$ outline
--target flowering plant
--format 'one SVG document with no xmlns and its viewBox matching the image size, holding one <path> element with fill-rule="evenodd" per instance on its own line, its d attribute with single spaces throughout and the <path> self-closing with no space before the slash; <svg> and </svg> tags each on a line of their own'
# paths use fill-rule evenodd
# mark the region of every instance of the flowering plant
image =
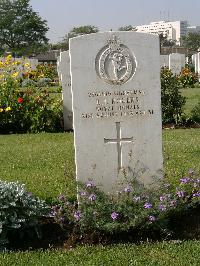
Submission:
<svg viewBox="0 0 200 266">
<path fill-rule="evenodd" d="M 61 105 L 61 100 L 55 100 L 51 97 L 47 91 L 39 91 L 35 88 L 31 87 L 24 89 L 20 88 L 21 84 L 21 80 L 19 68 L 21 67 L 21 63 L 17 61 L 13 61 L 12 56 L 7 56 L 4 61 L 0 61 L 0 129 L 0 133 L 19 132 L 28 132 L 51 131 L 57 131 L 61 129 L 62 112 Z M 26 63 L 23 67 L 29 67 Z"/>
<path fill-rule="evenodd" d="M 77 226 L 83 232 L 98 231 L 102 233 L 113 233 L 128 232 L 137 229 L 137 230 L 153 228 L 162 232 L 168 233 L 170 228 L 169 223 L 169 218 L 177 212 L 179 213 L 186 210 L 196 207 L 200 205 L 200 179 L 190 170 L 187 177 L 182 177 L 178 186 L 174 190 L 169 184 L 162 184 L 158 190 L 147 189 L 135 181 L 127 185 L 120 191 L 114 194 L 110 195 L 105 194 L 96 187 L 93 182 L 89 182 L 79 187 L 78 200 L 79 204 L 75 203 L 70 203 L 64 195 L 59 196 L 59 204 L 53 207 L 52 211 L 52 215 L 58 223 L 59 223 L 65 228 L 70 223 Z"/>
<path fill-rule="evenodd" d="M 38 85 L 43 84 L 46 82 L 47 85 L 58 85 L 58 75 L 57 70 L 55 66 L 51 64 L 38 64 L 35 70 L 31 69 L 31 67 L 27 65 L 26 71 L 24 71 L 23 76 L 23 80 L 30 80 L 38 84 Z"/>
<path fill-rule="evenodd" d="M 187 67 L 183 68 L 179 76 L 178 75 L 178 79 L 182 87 L 194 87 L 194 84 L 198 82 L 198 77 L 197 73 L 192 72 L 189 68 L 190 67 Z"/>
</svg>

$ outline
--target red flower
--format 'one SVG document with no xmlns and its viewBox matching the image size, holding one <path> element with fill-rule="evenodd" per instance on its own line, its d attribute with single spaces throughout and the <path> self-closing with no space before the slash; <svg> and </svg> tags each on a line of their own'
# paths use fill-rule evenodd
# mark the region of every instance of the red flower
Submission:
<svg viewBox="0 0 200 266">
<path fill-rule="evenodd" d="M 23 102 L 23 98 L 18 98 L 18 103 L 22 103 Z"/>
</svg>

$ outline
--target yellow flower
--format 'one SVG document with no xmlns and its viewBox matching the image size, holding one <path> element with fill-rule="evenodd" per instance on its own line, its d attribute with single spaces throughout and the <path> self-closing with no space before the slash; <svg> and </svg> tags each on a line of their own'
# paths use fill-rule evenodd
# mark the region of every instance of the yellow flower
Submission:
<svg viewBox="0 0 200 266">
<path fill-rule="evenodd" d="M 4 109 L 0 108 L 0 113 L 4 111 L 2 110 Z"/>
<path fill-rule="evenodd" d="M 43 78 L 44 76 L 44 74 L 41 74 L 37 77 L 39 78 Z"/>
<path fill-rule="evenodd" d="M 26 67 L 30 67 L 30 64 L 29 63 L 25 63 L 24 66 Z"/>
<path fill-rule="evenodd" d="M 11 64 L 14 65 L 20 65 L 20 62 L 19 61 L 15 61 Z"/>
<path fill-rule="evenodd" d="M 11 107 L 7 107 L 5 110 L 6 112 L 11 111 Z"/>
<path fill-rule="evenodd" d="M 16 72 L 12 74 L 13 79 L 14 78 L 18 76 L 19 74 L 19 72 Z"/>
<path fill-rule="evenodd" d="M 8 55 L 6 58 L 6 61 L 10 61 L 12 59 L 12 55 Z"/>
</svg>

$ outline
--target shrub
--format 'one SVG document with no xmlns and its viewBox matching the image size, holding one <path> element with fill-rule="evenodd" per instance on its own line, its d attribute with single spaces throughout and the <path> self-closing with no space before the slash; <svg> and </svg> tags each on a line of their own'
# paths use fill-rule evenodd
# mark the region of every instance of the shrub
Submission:
<svg viewBox="0 0 200 266">
<path fill-rule="evenodd" d="M 199 199 L 200 195 L 200 179 L 193 174 L 193 171 L 190 170 L 188 176 L 180 179 L 180 183 L 175 189 L 170 187 L 168 184 L 164 184 L 157 189 L 146 189 L 143 185 L 138 185 L 135 181 L 123 187 L 124 189 L 112 195 L 107 195 L 102 192 L 95 186 L 93 182 L 89 182 L 82 186 L 82 190 L 79 186 L 79 197 L 78 195 L 79 204 L 72 203 L 63 195 L 59 195 L 59 204 L 52 207 L 52 215 L 59 224 L 64 228 L 70 224 L 76 225 L 80 233 L 96 232 L 100 232 L 100 234 L 127 233 L 135 230 L 139 235 L 139 232 L 147 230 L 156 230 L 166 235 L 170 233 L 171 228 L 170 227 L 169 219 L 177 213 L 182 213 L 186 211 L 197 207 L 200 203 Z"/>
<path fill-rule="evenodd" d="M 197 105 L 192 109 L 191 113 L 191 117 L 192 121 L 196 123 L 200 123 L 200 100 Z"/>
<path fill-rule="evenodd" d="M 19 132 L 42 132 L 40 131 L 54 132 L 58 131 L 62 129 L 61 123 L 62 119 L 62 115 L 61 100 L 56 100 L 52 97 L 50 97 L 46 90 L 42 92 L 33 87 L 24 89 L 20 89 L 20 80 L 19 73 L 16 69 L 17 62 L 12 61 L 11 57 L 7 57 L 6 60 L 1 62 L 0 89 L 0 133 Z"/>
<path fill-rule="evenodd" d="M 186 68 L 183 68 L 179 76 L 178 75 L 178 79 L 179 81 L 181 86 L 184 87 L 194 87 L 195 83 L 199 82 L 198 81 L 198 74 L 194 73 L 189 67 L 184 67 Z"/>
<path fill-rule="evenodd" d="M 167 68 L 162 68 L 161 71 L 161 94 L 162 114 L 162 119 L 163 123 L 175 123 L 177 124 L 181 119 L 181 115 L 182 117 L 183 110 L 182 110 L 185 103 L 186 102 L 185 97 L 181 96 L 180 89 L 180 85 L 176 76 Z"/>
<path fill-rule="evenodd" d="M 24 231 L 22 230 L 31 230 L 35 229 L 38 233 L 39 219 L 44 216 L 48 214 L 48 208 L 44 201 L 33 197 L 32 194 L 27 192 L 24 185 L 18 184 L 20 183 L 0 181 L 0 247 L 8 243 L 8 235 L 12 235 L 16 230 Z"/>
<path fill-rule="evenodd" d="M 30 68 L 30 67 L 26 69 L 23 74 L 23 79 L 26 80 L 26 79 L 31 80 L 37 83 L 38 82 L 39 82 L 38 85 L 41 86 L 41 85 L 44 86 L 51 84 L 51 82 L 53 82 L 56 80 L 58 81 L 58 74 L 57 71 L 56 66 L 54 66 L 50 64 L 39 64 L 34 70 Z M 58 85 L 58 82 L 57 83 L 52 83 L 53 85 Z"/>
</svg>

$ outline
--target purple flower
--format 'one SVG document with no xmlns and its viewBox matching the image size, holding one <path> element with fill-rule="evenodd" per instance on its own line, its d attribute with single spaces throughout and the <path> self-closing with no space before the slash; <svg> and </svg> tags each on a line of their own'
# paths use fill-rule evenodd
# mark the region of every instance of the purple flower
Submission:
<svg viewBox="0 0 200 266">
<path fill-rule="evenodd" d="M 111 215 L 111 219 L 112 218 L 114 222 L 115 219 L 116 221 L 119 215 L 117 212 L 113 212 Z"/>
<path fill-rule="evenodd" d="M 80 211 L 76 211 L 74 214 L 74 219 L 75 217 L 76 221 L 79 221 L 81 217 L 81 212 Z"/>
<path fill-rule="evenodd" d="M 150 216 L 149 214 L 148 219 L 150 222 L 154 222 L 156 220 L 155 216 L 151 215 Z"/>
<path fill-rule="evenodd" d="M 190 178 L 186 177 L 182 178 L 180 180 L 182 184 L 185 184 L 189 182 L 190 180 Z"/>
<path fill-rule="evenodd" d="M 160 196 L 160 201 L 162 202 L 166 200 L 166 196 L 164 195 L 162 196 Z"/>
<path fill-rule="evenodd" d="M 140 196 L 134 196 L 133 199 L 135 202 L 140 202 L 141 198 Z"/>
<path fill-rule="evenodd" d="M 63 217 L 61 217 L 60 220 L 61 223 L 64 223 L 65 222 L 65 218 Z"/>
<path fill-rule="evenodd" d="M 80 191 L 82 192 L 79 192 L 80 196 L 86 196 L 88 194 L 84 191 Z"/>
<path fill-rule="evenodd" d="M 184 197 L 185 193 L 184 191 L 177 191 L 177 196 L 180 198 Z"/>
<path fill-rule="evenodd" d="M 132 191 L 131 187 L 129 186 L 128 186 L 124 188 L 124 192 L 127 192 L 128 193 Z"/>
<path fill-rule="evenodd" d="M 162 204 L 159 206 L 159 208 L 161 211 L 165 211 L 166 210 L 166 206 Z"/>
<path fill-rule="evenodd" d="M 144 208 L 147 209 L 148 209 L 152 208 L 152 204 L 147 202 L 144 204 Z"/>
<path fill-rule="evenodd" d="M 193 193 L 193 197 L 200 197 L 200 191 L 195 192 L 197 193 Z"/>
<path fill-rule="evenodd" d="M 94 184 L 91 182 L 87 182 L 86 185 L 87 189 L 88 188 L 94 187 Z"/>
<path fill-rule="evenodd" d="M 91 201 L 95 201 L 96 199 L 96 195 L 95 194 L 91 194 L 89 197 L 90 202 Z"/>
</svg>

